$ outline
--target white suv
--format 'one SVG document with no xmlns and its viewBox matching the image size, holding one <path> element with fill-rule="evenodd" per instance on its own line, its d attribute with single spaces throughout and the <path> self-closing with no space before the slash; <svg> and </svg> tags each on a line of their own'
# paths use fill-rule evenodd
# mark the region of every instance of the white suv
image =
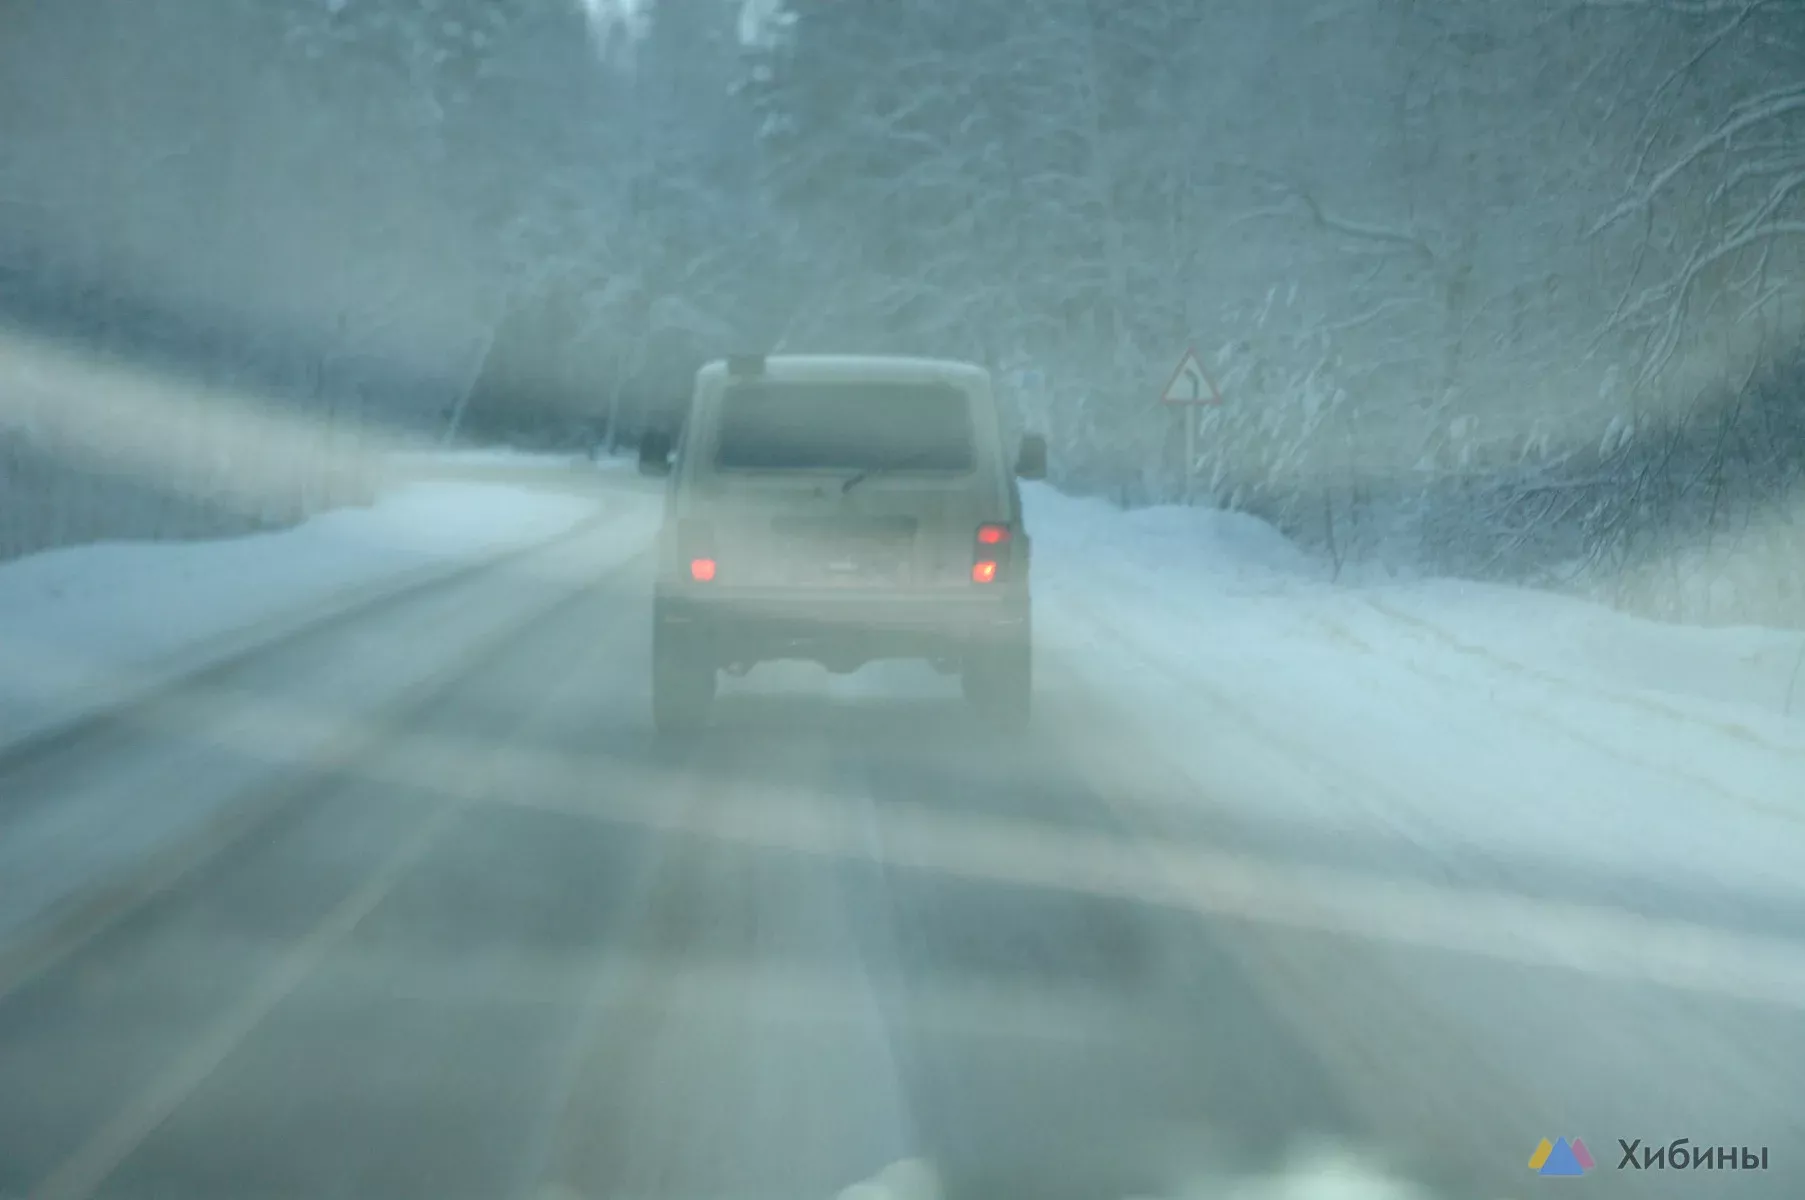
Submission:
<svg viewBox="0 0 1805 1200">
<path fill-rule="evenodd" d="M 704 720 L 722 669 L 741 674 L 760 661 L 813 660 L 840 674 L 882 658 L 920 658 L 961 675 L 966 695 L 981 712 L 1003 727 L 1022 728 L 1028 720 L 1032 680 L 1029 551 L 1016 479 L 1045 477 L 1046 442 L 1031 434 L 1009 455 L 988 371 L 965 363 L 917 358 L 787 356 L 735 358 L 711 363 L 698 372 L 687 419 L 674 447 L 668 432 L 650 432 L 639 447 L 641 472 L 669 476 L 654 595 L 652 692 L 655 723 L 664 732 L 692 729 Z"/>
</svg>

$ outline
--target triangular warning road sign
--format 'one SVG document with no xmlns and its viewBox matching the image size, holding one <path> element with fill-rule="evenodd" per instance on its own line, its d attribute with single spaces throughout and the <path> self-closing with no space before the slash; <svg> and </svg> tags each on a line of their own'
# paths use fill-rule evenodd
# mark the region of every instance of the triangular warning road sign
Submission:
<svg viewBox="0 0 1805 1200">
<path fill-rule="evenodd" d="M 1173 376 L 1161 395 L 1161 403 L 1177 405 L 1221 404 L 1222 398 L 1214 383 L 1204 369 L 1194 348 L 1186 352 Z"/>
</svg>

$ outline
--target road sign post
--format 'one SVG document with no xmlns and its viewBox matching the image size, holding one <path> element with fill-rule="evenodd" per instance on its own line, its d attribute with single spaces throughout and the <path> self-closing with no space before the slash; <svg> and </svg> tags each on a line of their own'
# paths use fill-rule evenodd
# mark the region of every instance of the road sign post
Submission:
<svg viewBox="0 0 1805 1200">
<path fill-rule="evenodd" d="M 1185 480 L 1184 501 L 1187 507 L 1194 505 L 1197 421 L 1197 406 L 1193 404 L 1185 406 L 1185 424 L 1186 428 L 1185 445 Z"/>
<path fill-rule="evenodd" d="M 1188 506 L 1194 502 L 1194 492 L 1199 406 L 1219 406 L 1222 402 L 1222 397 L 1214 382 L 1204 369 L 1194 348 L 1187 351 L 1161 395 L 1161 404 L 1180 405 L 1185 408 L 1185 502 Z"/>
</svg>

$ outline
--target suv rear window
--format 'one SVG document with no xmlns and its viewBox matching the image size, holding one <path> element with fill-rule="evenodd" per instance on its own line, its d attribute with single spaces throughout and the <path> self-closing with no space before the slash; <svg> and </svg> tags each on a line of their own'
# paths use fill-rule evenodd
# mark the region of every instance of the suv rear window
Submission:
<svg viewBox="0 0 1805 1200">
<path fill-rule="evenodd" d="M 760 383 L 732 385 L 723 397 L 715 465 L 725 469 L 805 470 L 809 469 L 860 470 L 886 468 L 932 471 L 968 471 L 973 465 L 972 428 L 967 397 L 961 389 L 945 384 L 893 383 Z"/>
</svg>

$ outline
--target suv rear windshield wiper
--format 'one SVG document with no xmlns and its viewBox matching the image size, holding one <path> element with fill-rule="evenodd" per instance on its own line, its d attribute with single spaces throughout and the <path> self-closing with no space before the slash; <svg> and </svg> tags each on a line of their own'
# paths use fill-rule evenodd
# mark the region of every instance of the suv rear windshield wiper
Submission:
<svg viewBox="0 0 1805 1200">
<path fill-rule="evenodd" d="M 846 493 L 859 483 L 874 475 L 921 465 L 940 456 L 943 446 L 923 449 L 888 462 L 868 466 L 859 470 L 845 480 L 842 485 L 842 494 Z"/>
</svg>

